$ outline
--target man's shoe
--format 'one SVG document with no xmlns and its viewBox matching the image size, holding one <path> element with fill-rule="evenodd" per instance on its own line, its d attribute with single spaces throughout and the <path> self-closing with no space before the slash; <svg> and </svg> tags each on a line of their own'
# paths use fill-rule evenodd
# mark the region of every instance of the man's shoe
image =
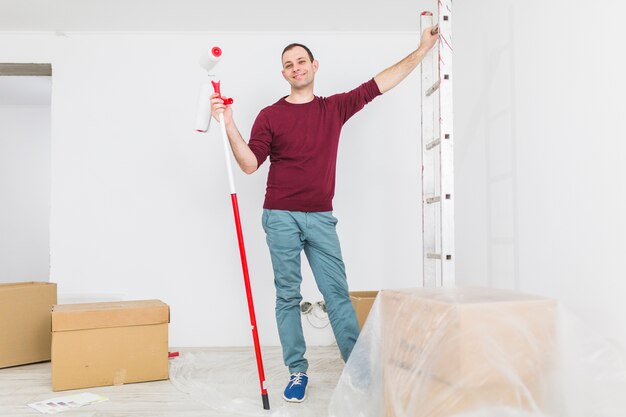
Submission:
<svg viewBox="0 0 626 417">
<path fill-rule="evenodd" d="M 290 380 L 284 392 L 283 397 L 286 401 L 291 402 L 301 402 L 305 400 L 306 396 L 306 389 L 308 381 L 308 377 L 306 373 L 299 372 L 291 374 Z"/>
</svg>

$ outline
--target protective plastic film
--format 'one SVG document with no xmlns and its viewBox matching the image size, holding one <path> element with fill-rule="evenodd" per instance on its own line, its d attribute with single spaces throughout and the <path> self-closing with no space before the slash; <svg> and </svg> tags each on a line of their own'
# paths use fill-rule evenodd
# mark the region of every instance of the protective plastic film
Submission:
<svg viewBox="0 0 626 417">
<path fill-rule="evenodd" d="M 335 417 L 447 417 L 451 416 L 476 417 L 626 417 L 626 356 L 623 349 L 598 336 L 557 305 L 554 300 L 495 289 L 456 288 L 452 289 L 421 289 L 397 291 L 382 291 L 377 298 L 365 326 L 332 396 L 329 415 Z"/>
<path fill-rule="evenodd" d="M 271 410 L 263 410 L 255 357 L 253 348 L 223 348 L 201 349 L 182 353 L 181 356 L 170 361 L 170 379 L 176 388 L 190 395 L 190 397 L 207 406 L 207 415 L 261 417 L 318 417 L 327 415 L 328 403 L 341 373 L 343 364 L 336 346 L 314 348 L 307 353 L 312 377 L 307 392 L 307 398 L 302 404 L 285 402 L 281 396 L 289 377 L 288 369 L 283 365 L 281 349 L 277 347 L 264 347 L 263 357 Z"/>
</svg>

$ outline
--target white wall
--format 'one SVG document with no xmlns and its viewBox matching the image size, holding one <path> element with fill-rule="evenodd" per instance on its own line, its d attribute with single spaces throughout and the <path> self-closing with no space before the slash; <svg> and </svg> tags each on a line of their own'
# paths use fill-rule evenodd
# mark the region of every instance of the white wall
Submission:
<svg viewBox="0 0 626 417">
<path fill-rule="evenodd" d="M 482 0 L 469 3 L 455 2 L 456 100 L 457 257 L 460 283 L 512 288 L 555 297 L 587 319 L 604 334 L 626 341 L 626 330 L 622 322 L 626 314 L 626 267 L 624 249 L 626 198 L 623 182 L 626 177 L 624 110 L 626 60 L 621 52 L 626 30 L 622 22 L 626 6 L 616 1 L 600 4 L 591 2 Z"/>
<path fill-rule="evenodd" d="M 50 105 L 34 105 L 27 102 L 18 105 L 19 100 L 12 100 L 5 88 L 0 88 L 0 157 L 0 282 L 33 281 L 49 281 L 50 247 Z M 33 82 L 44 82 L 43 88 L 51 89 L 49 81 L 34 78 Z M 3 80 L 2 87 L 6 86 L 8 80 Z M 13 79 L 23 77 L 9 77 Z"/>
<path fill-rule="evenodd" d="M 238 33 L 204 34 L 70 34 L 66 37 L 29 34 L 1 36 L 0 62 L 52 62 L 55 77 L 52 114 L 52 277 L 65 299 L 95 296 L 114 298 L 161 298 L 172 306 L 172 345 L 248 345 L 251 341 L 219 135 L 199 136 L 192 132 L 197 90 L 204 77 L 195 64 L 198 51 L 217 42 L 227 51 L 222 64 L 223 92 L 236 98 L 235 112 L 241 131 L 247 136 L 256 112 L 288 91 L 279 74 L 279 50 L 293 40 L 309 43 L 321 62 L 317 85 L 319 95 L 350 89 L 409 52 L 416 45 L 416 34 Z M 454 3 L 457 259 L 458 283 L 504 287 L 556 297 L 593 322 L 605 334 L 625 340 L 621 318 L 625 315 L 623 238 L 626 234 L 623 160 L 625 131 L 623 123 L 624 61 L 619 52 L 625 29 L 618 20 L 625 7 L 613 0 L 605 17 L 594 3 L 484 0 Z M 419 122 L 418 76 L 416 72 L 399 88 L 376 100 L 347 124 L 340 150 L 335 206 L 351 285 L 355 289 L 420 285 Z M 251 177 L 236 174 L 262 344 L 278 344 L 273 315 L 274 294 L 270 262 L 259 222 L 267 166 Z M 332 343 L 328 330 L 308 332 L 312 343 Z M 307 299 L 319 298 L 307 271 L 303 290 Z"/>
<path fill-rule="evenodd" d="M 320 63 L 316 86 L 318 94 L 327 95 L 352 89 L 410 52 L 418 44 L 417 33 L 303 34 L 232 33 L 228 34 L 69 34 L 65 37 L 48 35 L 4 35 L 0 44 L 0 62 L 51 62 L 53 67 L 52 132 L 52 281 L 58 283 L 61 300 L 161 298 L 172 306 L 171 345 L 247 345 L 251 343 L 246 302 L 224 166 L 222 144 L 217 130 L 205 136 L 194 132 L 197 93 L 206 76 L 196 63 L 201 50 L 219 43 L 226 53 L 219 67 L 224 95 L 235 97 L 235 114 L 241 131 L 247 136 L 258 111 L 288 93 L 288 85 L 280 76 L 280 53 L 286 44 L 296 40 L 310 45 Z M 420 264 L 419 231 L 419 193 L 418 78 L 416 72 L 401 88 L 377 99 L 346 125 L 340 149 L 335 207 L 350 284 L 354 290 L 418 284 Z M 236 175 L 261 342 L 265 344 L 279 344 L 274 321 L 274 287 L 270 261 L 260 221 L 267 171 L 266 165 L 254 176 Z M 315 330 L 307 324 L 307 335 L 312 345 L 333 343 L 331 329 Z M 322 299 L 307 268 L 303 292 L 306 299 L 314 301 Z"/>
</svg>

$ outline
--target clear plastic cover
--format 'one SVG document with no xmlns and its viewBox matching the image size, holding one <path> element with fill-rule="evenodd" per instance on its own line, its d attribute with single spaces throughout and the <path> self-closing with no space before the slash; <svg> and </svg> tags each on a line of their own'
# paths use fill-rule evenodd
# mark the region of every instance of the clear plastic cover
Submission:
<svg viewBox="0 0 626 417">
<path fill-rule="evenodd" d="M 598 336 L 550 299 L 523 295 L 515 292 L 493 289 L 455 288 L 451 289 L 421 289 L 398 291 L 382 291 L 377 298 L 362 332 L 331 399 L 329 415 L 335 417 L 447 417 L 451 416 L 476 417 L 626 417 L 626 355 L 621 347 Z"/>
<path fill-rule="evenodd" d="M 312 382 L 307 393 L 307 400 L 301 404 L 284 403 L 281 396 L 287 376 L 279 348 L 263 349 L 271 411 L 263 411 L 252 349 L 188 352 L 170 363 L 170 377 L 175 386 L 213 409 L 228 415 L 252 416 L 347 417 L 626 417 L 626 353 L 622 347 L 596 334 L 589 323 L 583 323 L 553 300 L 494 289 L 457 288 L 453 289 L 418 289 L 380 292 L 349 360 L 344 368 L 335 347 L 309 358 Z"/>
<path fill-rule="evenodd" d="M 207 415 L 259 417 L 318 417 L 327 415 L 328 403 L 343 368 L 343 362 L 336 346 L 315 348 L 307 354 L 312 378 L 307 393 L 307 399 L 302 403 L 287 403 L 282 398 L 282 393 L 289 379 L 289 372 L 283 363 L 281 347 L 265 347 L 262 352 L 266 378 L 266 384 L 271 408 L 268 412 L 262 408 L 261 393 L 253 348 L 217 348 L 187 352 L 170 361 L 170 379 L 176 388 L 188 394 L 194 399 L 206 405 L 209 409 L 218 411 Z"/>
</svg>

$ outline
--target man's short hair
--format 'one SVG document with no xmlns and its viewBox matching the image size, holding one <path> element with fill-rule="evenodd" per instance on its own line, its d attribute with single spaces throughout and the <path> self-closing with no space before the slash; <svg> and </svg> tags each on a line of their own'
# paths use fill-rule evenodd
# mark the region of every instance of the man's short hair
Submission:
<svg viewBox="0 0 626 417">
<path fill-rule="evenodd" d="M 296 47 L 302 47 L 307 53 L 309 57 L 311 62 L 313 62 L 314 58 L 312 53 L 308 47 L 302 44 L 298 43 L 291 43 L 285 47 L 281 55 L 281 60 L 285 53 L 286 52 Z"/>
</svg>

